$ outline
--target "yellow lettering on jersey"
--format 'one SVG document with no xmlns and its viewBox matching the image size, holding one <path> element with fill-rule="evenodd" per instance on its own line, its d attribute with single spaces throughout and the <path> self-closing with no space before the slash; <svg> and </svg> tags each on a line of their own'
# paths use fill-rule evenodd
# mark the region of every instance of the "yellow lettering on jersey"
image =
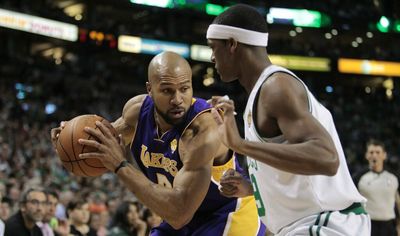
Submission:
<svg viewBox="0 0 400 236">
<path fill-rule="evenodd" d="M 168 172 L 172 174 L 171 175 L 175 176 L 177 173 L 178 172 L 177 163 L 175 160 L 170 160 L 171 163 L 168 167 Z"/>
<path fill-rule="evenodd" d="M 171 151 L 174 152 L 175 152 L 175 151 L 177 147 L 177 140 L 175 139 L 173 139 L 170 144 Z"/>
<path fill-rule="evenodd" d="M 143 145 L 141 147 L 141 153 L 140 158 L 143 164 L 146 168 L 153 167 L 157 168 L 161 168 L 168 172 L 173 176 L 175 177 L 178 171 L 177 164 L 177 162 L 166 157 L 161 153 L 150 153 L 146 150 L 148 150 L 147 146 Z"/>
<path fill-rule="evenodd" d="M 142 148 L 140 157 L 143 164 L 146 168 L 148 168 L 150 164 L 150 156 L 148 152 L 147 151 L 147 147 L 144 145 L 141 146 Z"/>
<path fill-rule="evenodd" d="M 151 166 L 161 168 L 159 167 L 163 167 L 161 166 L 161 162 L 160 160 L 164 158 L 164 155 L 160 153 L 151 153 Z"/>
</svg>

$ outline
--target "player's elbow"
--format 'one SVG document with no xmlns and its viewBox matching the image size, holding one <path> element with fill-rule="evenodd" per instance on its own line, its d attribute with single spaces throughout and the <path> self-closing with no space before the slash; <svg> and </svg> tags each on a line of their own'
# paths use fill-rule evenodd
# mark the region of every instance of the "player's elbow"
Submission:
<svg viewBox="0 0 400 236">
<path fill-rule="evenodd" d="M 166 220 L 173 228 L 177 230 L 182 228 L 184 226 L 190 222 L 194 215 L 195 211 L 193 211 L 187 207 L 183 204 L 176 204 L 172 209 L 170 208 L 169 212 L 169 216 Z"/>
<path fill-rule="evenodd" d="M 178 221 L 170 222 L 168 222 L 172 227 L 173 228 L 176 230 L 178 230 L 185 226 L 188 222 L 189 224 L 189 221 L 185 221 L 179 220 Z"/>
<path fill-rule="evenodd" d="M 329 152 L 327 160 L 325 164 L 325 174 L 328 176 L 332 176 L 336 175 L 337 172 L 339 167 L 340 162 L 339 159 L 338 155 L 336 151 L 337 150 L 333 150 Z"/>
<path fill-rule="evenodd" d="M 173 218 L 175 219 L 169 219 L 171 220 L 167 221 L 175 230 L 178 230 L 185 226 L 185 225 L 189 223 L 193 216 L 188 216 L 185 214 L 181 214 L 183 215 L 175 215 L 177 216 Z"/>
</svg>

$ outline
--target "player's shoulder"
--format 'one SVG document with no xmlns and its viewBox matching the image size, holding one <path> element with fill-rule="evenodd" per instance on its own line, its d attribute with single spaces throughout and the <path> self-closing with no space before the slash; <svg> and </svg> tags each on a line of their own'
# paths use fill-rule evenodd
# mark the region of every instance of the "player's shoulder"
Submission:
<svg viewBox="0 0 400 236">
<path fill-rule="evenodd" d="M 124 106 L 122 113 L 122 115 L 127 123 L 132 123 L 132 124 L 136 122 L 139 116 L 140 110 L 142 105 L 144 101 L 147 96 L 146 94 L 142 94 L 144 95 L 139 95 L 132 98 L 127 101 Z"/>
<path fill-rule="evenodd" d="M 209 108 L 203 109 L 193 116 L 188 126 L 200 126 L 205 128 L 209 126 L 210 125 L 216 124 L 216 123 L 211 113 L 211 107 Z"/>
<path fill-rule="evenodd" d="M 186 116 L 187 127 L 194 125 L 199 125 L 213 121 L 213 119 L 211 115 L 211 106 L 205 99 L 199 98 L 193 98 L 191 108 L 189 109 L 187 117 Z"/>
<path fill-rule="evenodd" d="M 292 75 L 284 72 L 279 71 L 274 73 L 265 81 L 261 87 L 261 96 L 267 96 L 271 99 L 276 98 L 281 98 L 285 96 L 292 95 L 301 95 L 305 93 L 305 88 L 302 82 L 298 79 Z"/>
<path fill-rule="evenodd" d="M 196 140 L 201 136 L 207 135 L 205 136 L 211 135 L 212 131 L 217 129 L 216 124 L 216 123 L 213 118 L 210 111 L 206 110 L 206 111 L 201 112 L 194 117 L 187 125 L 184 129 L 182 133 L 181 140 L 182 141 L 186 140 L 187 141 L 194 139 L 196 139 Z M 203 140 L 204 144 L 211 140 L 205 139 L 207 140 Z"/>
<path fill-rule="evenodd" d="M 307 90 L 300 80 L 297 79 L 293 76 L 287 73 L 281 72 L 277 72 L 273 74 L 265 81 L 260 89 L 258 97 L 258 103 L 267 111 L 269 116 L 276 117 L 287 116 L 291 114 L 296 114 L 300 111 L 308 111 L 308 97 Z"/>
<path fill-rule="evenodd" d="M 128 109 L 134 106 L 139 106 L 137 105 L 141 106 L 147 96 L 146 94 L 142 94 L 131 98 L 125 103 L 124 108 L 124 109 Z"/>
</svg>

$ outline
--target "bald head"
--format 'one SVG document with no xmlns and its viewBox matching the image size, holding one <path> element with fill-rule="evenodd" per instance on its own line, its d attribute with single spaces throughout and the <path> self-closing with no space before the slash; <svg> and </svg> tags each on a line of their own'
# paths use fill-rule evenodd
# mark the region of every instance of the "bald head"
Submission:
<svg viewBox="0 0 400 236">
<path fill-rule="evenodd" d="M 172 52 L 163 52 L 154 57 L 150 63 L 148 71 L 148 82 L 145 84 L 149 95 L 153 100 L 157 117 L 158 126 L 164 131 L 168 130 L 173 126 L 179 124 L 184 121 L 187 112 L 191 106 L 193 94 L 192 83 L 192 74 L 190 65 L 184 58 L 177 54 Z"/>
<path fill-rule="evenodd" d="M 190 65 L 184 58 L 177 54 L 173 52 L 162 52 L 154 57 L 151 61 L 148 68 L 148 79 L 150 83 L 154 82 L 158 82 L 161 78 L 166 77 L 175 78 L 179 78 L 183 76 L 191 78 L 192 74 Z"/>
</svg>

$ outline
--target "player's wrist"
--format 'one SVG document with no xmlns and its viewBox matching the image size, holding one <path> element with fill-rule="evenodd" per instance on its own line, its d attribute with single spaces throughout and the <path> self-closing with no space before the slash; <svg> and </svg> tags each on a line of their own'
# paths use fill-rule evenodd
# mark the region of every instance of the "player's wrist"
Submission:
<svg viewBox="0 0 400 236">
<path fill-rule="evenodd" d="M 115 168 L 114 173 L 117 174 L 118 174 L 119 170 L 123 168 L 124 167 L 128 166 L 129 162 L 126 160 L 122 160 L 124 161 L 121 161 L 119 165 Z"/>
</svg>

